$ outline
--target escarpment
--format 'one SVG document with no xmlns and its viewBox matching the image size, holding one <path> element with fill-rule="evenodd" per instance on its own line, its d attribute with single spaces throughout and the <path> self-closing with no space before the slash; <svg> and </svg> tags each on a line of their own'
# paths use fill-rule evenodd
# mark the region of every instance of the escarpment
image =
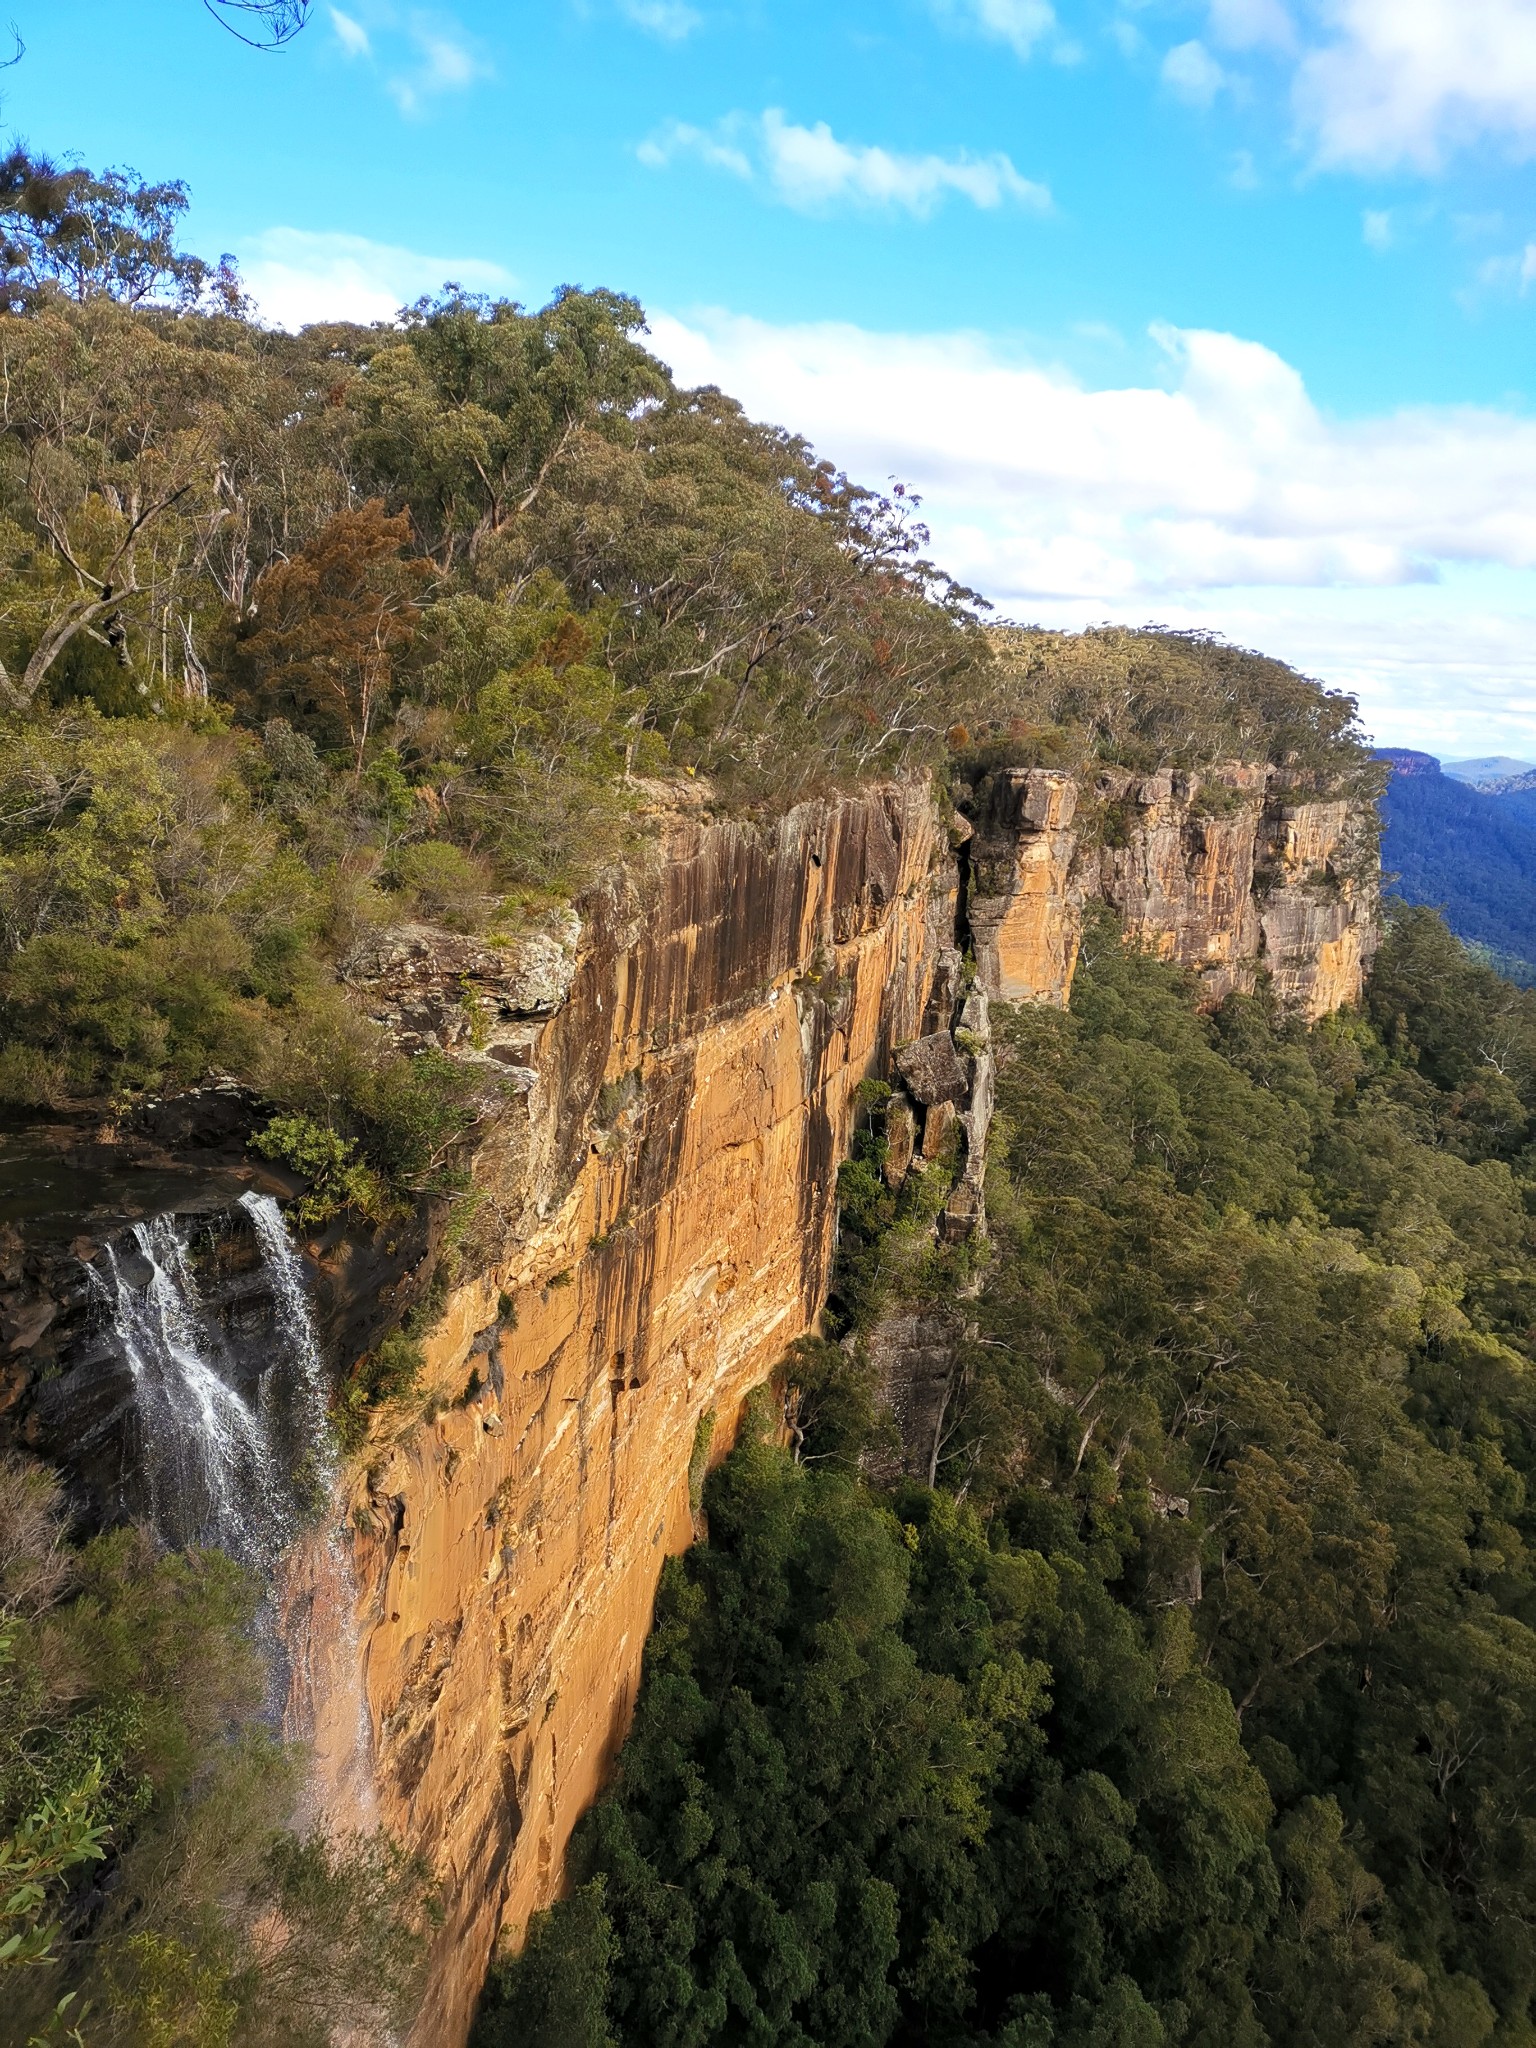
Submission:
<svg viewBox="0 0 1536 2048">
<path fill-rule="evenodd" d="M 979 970 L 992 991 L 1007 1000 L 1066 1002 L 1087 903 L 1100 899 L 1119 913 L 1127 938 L 1195 970 L 1211 1003 L 1234 991 L 1251 992 L 1262 971 L 1281 1002 L 1311 1020 L 1358 998 L 1375 942 L 1378 875 L 1375 823 L 1368 806 L 1307 794 L 1302 777 L 1274 766 L 1235 763 L 1203 771 L 1163 770 L 1142 776 L 1112 766 L 1083 777 L 1046 769 L 1000 770 L 978 780 L 967 802 L 975 820 L 970 918 Z"/>
<path fill-rule="evenodd" d="M 444 1879 L 448 1913 L 420 2041 L 461 2041 L 496 1931 L 551 1898 L 571 1826 L 597 1790 L 626 1725 L 661 1561 L 692 1535 L 692 1500 L 708 1442 L 728 1448 L 742 1402 L 816 1316 L 831 1252 L 836 1168 L 848 1139 L 854 1089 L 899 1044 L 948 1019 L 958 984 L 953 866 L 926 791 L 910 786 L 797 809 L 770 830 L 676 824 L 647 873 L 619 875 L 587 905 L 566 997 L 547 1017 L 491 1016 L 489 1055 L 514 1053 L 527 1085 L 476 1165 L 477 1187 L 508 1233 L 496 1262 L 453 1296 L 429 1348 L 434 1382 L 451 1398 L 438 1415 L 376 1452 L 352 1499 L 365 1680 L 381 1819 L 432 1856 Z M 459 1030 L 461 994 L 451 974 L 443 987 L 443 1026 Z M 480 983 L 481 1006 L 516 1011 Z"/>
<path fill-rule="evenodd" d="M 691 1540 L 704 1467 L 730 1445 L 744 1401 L 820 1314 L 835 1245 L 837 1176 L 865 1079 L 893 1082 L 890 1171 L 943 1161 L 954 1176 L 937 1227 L 955 1237 L 980 1228 L 990 1083 L 987 1000 L 1066 1002 L 1088 903 L 1111 904 L 1131 937 L 1197 969 L 1213 1001 L 1268 974 L 1280 999 L 1310 1017 L 1357 998 L 1374 939 L 1374 837 L 1360 807 L 1308 795 L 1279 769 L 1237 765 L 1204 775 L 999 769 L 958 790 L 958 816 L 916 780 L 801 804 L 770 825 L 666 815 L 649 850 L 534 939 L 504 946 L 415 924 L 372 935 L 346 965 L 355 1001 L 407 1050 L 436 1049 L 476 1069 L 489 1104 L 468 1165 L 476 1207 L 427 1345 L 426 1408 L 382 1419 L 335 1479 L 337 1515 L 290 1547 L 276 1575 L 290 1730 L 314 1744 L 316 1806 L 340 1825 L 383 1825 L 433 1865 L 446 1906 L 415 2048 L 459 2048 L 495 1941 L 557 1893 L 570 1829 L 601 1786 L 627 1724 L 662 1559 Z M 291 1191 L 244 1155 L 238 1103 L 219 1144 L 182 1184 L 150 1185 L 176 1163 L 174 1136 L 143 1157 L 137 1212 L 120 1204 L 90 1232 L 12 1222 L 3 1249 L 8 1424 L 116 1510 L 112 1476 L 133 1454 L 134 1376 L 91 1303 L 133 1214 L 194 1220 L 206 1266 L 229 1270 L 229 1342 L 269 1343 L 281 1292 L 237 1206 Z M 419 1296 L 438 1258 L 441 1217 L 367 1236 L 333 1232 L 307 1248 L 327 1367 L 339 1374 Z M 915 1358 L 912 1407 L 929 1420 L 943 1397 L 943 1334 L 916 1327 L 890 1340 Z M 70 1417 L 90 1413 L 89 1443 L 71 1438 Z M 234 1252 L 218 1252 L 222 1218 L 232 1218 Z"/>
</svg>

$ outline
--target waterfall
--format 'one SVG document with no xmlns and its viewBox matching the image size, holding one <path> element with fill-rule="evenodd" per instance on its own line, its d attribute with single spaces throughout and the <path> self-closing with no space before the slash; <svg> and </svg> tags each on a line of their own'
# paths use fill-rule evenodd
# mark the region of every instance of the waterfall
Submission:
<svg viewBox="0 0 1536 2048">
<path fill-rule="evenodd" d="M 348 1534 L 334 1519 L 338 1460 L 328 1423 L 325 1369 L 302 1263 L 273 1197 L 249 1191 L 239 1198 L 259 1255 L 258 1283 L 270 1305 L 257 1339 L 236 1343 L 222 1333 L 199 1284 L 186 1225 L 170 1215 L 139 1223 L 87 1271 L 131 1378 L 133 1411 L 124 1481 L 125 1504 L 172 1546 L 216 1545 L 253 1569 L 267 1590 L 258 1628 L 269 1654 L 271 1716 L 314 1751 L 309 1814 L 341 1807 L 365 1830 L 377 1825 L 372 1776 L 372 1731 L 362 1679 L 357 1586 Z"/>
<path fill-rule="evenodd" d="M 272 1288 L 278 1323 L 287 1358 L 286 1404 L 280 1408 L 265 1376 L 261 1386 L 268 1440 L 280 1441 L 287 1435 L 295 1470 L 302 1472 L 307 1464 L 314 1484 L 328 1493 L 335 1476 L 335 1454 L 327 1418 L 328 1397 L 324 1367 L 301 1263 L 274 1198 L 249 1191 L 239 1201 L 250 1218 Z"/>
<path fill-rule="evenodd" d="M 306 1507 L 322 1503 L 334 1477 L 334 1456 L 327 1427 L 324 1371 L 300 1263 L 273 1198 L 248 1192 L 240 1201 L 251 1226 L 275 1313 L 257 1361 L 236 1354 L 207 1311 L 184 1224 L 169 1215 L 132 1225 L 130 1242 L 110 1243 L 90 1275 L 132 1380 L 133 1454 L 124 1475 L 125 1493 L 169 1545 L 214 1544 L 267 1576 L 304 1521 Z"/>
</svg>

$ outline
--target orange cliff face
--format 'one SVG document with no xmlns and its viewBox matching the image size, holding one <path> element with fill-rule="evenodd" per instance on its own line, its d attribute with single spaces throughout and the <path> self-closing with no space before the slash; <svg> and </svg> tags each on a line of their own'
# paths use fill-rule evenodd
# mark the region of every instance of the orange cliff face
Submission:
<svg viewBox="0 0 1536 2048">
<path fill-rule="evenodd" d="M 974 792 L 970 921 L 982 981 L 1004 1000 L 1067 1002 L 1087 903 L 1102 899 L 1118 913 L 1128 938 L 1196 970 L 1211 1005 L 1234 991 L 1251 992 L 1264 972 L 1282 1004 L 1312 1020 L 1359 999 L 1375 942 L 1379 881 L 1373 821 L 1367 806 L 1304 795 L 1285 771 L 1256 764 L 1226 764 L 1201 773 L 1163 770 L 1143 777 L 1115 767 L 1099 770 L 1088 789 L 1062 770 L 1001 770 Z"/>
<path fill-rule="evenodd" d="M 559 960 L 525 961 L 421 929 L 386 940 L 370 995 L 400 1035 L 499 1065 L 515 1091 L 474 1172 L 502 1245 L 491 1268 L 453 1294 L 428 1351 L 442 1410 L 372 1449 L 348 1505 L 357 1623 L 335 1613 L 335 1549 L 295 1561 L 290 1596 L 300 1695 L 314 1707 L 322 1803 L 340 1820 L 378 1821 L 428 1858 L 442 1879 L 446 1913 L 415 2048 L 458 2048 L 496 1939 L 556 1894 L 570 1828 L 598 1792 L 626 1729 L 663 1558 L 689 1542 L 706 1444 L 728 1449 L 743 1401 L 819 1314 L 832 1253 L 836 1174 L 850 1137 L 856 1087 L 901 1043 L 950 1018 L 958 985 L 954 864 L 926 787 L 912 785 L 802 806 L 771 828 L 675 823 L 652 866 L 601 891 Z"/>
<path fill-rule="evenodd" d="M 769 828 L 673 819 L 650 863 L 616 875 L 559 928 L 508 950 L 420 926 L 376 936 L 351 970 L 365 1006 L 407 1047 L 440 1046 L 498 1078 L 501 1105 L 476 1147 L 478 1275 L 455 1290 L 428 1348 L 434 1399 L 428 1416 L 369 1446 L 349 1487 L 346 1532 L 291 1559 L 286 1600 L 296 1729 L 315 1741 L 317 1803 L 343 1824 L 383 1825 L 428 1859 L 441 1878 L 446 1915 L 412 2048 L 461 2048 L 494 1943 L 557 1894 L 570 1830 L 602 1786 L 627 1727 L 663 1558 L 689 1543 L 703 1465 L 730 1446 L 743 1402 L 820 1314 L 834 1245 L 836 1171 L 850 1140 L 858 1083 L 892 1072 L 895 1049 L 965 1022 L 984 1038 L 985 1001 L 960 1013 L 959 873 L 969 863 L 968 917 L 982 989 L 1007 1000 L 1066 1001 L 1087 899 L 1107 898 L 1135 936 L 1203 970 L 1213 1000 L 1268 967 L 1282 998 L 1311 1016 L 1357 996 L 1373 939 L 1374 882 L 1359 815 L 1345 805 L 1289 800 L 1273 770 L 1240 767 L 1210 777 L 1104 773 L 1088 791 L 1056 771 L 1003 772 L 978 791 L 970 848 L 958 861 L 926 785 L 886 786 L 801 806 Z M 961 1230 L 979 1216 L 979 1159 L 950 1202 Z M 983 1061 L 970 1057 L 972 1123 L 984 1134 Z"/>
</svg>

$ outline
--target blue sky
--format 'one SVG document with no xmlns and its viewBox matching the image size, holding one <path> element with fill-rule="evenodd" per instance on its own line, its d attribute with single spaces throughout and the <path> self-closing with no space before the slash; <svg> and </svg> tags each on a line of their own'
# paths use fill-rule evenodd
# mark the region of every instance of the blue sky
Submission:
<svg viewBox="0 0 1536 2048">
<path fill-rule="evenodd" d="M 6 76 L 5 120 L 36 146 L 190 182 L 195 247 L 235 251 L 269 317 L 291 323 L 332 311 L 375 317 L 448 276 L 535 303 L 566 280 L 633 290 L 651 310 L 657 347 L 687 381 L 715 380 L 871 482 L 900 474 L 923 489 L 938 556 L 1013 616 L 1072 626 L 1106 618 L 1209 625 L 1356 690 L 1378 736 L 1447 753 L 1536 753 L 1536 0 L 772 0 L 459 0 L 452 11 L 391 0 L 316 1 L 305 33 L 276 58 L 243 50 L 192 0 L 15 0 L 27 57 Z"/>
</svg>

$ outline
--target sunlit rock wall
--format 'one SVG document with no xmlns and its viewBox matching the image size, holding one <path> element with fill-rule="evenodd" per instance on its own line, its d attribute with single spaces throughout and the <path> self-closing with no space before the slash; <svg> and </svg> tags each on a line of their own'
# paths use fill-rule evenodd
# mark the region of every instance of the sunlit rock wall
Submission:
<svg viewBox="0 0 1536 2048">
<path fill-rule="evenodd" d="M 1375 823 L 1369 806 L 1308 795 L 1287 771 L 1254 764 L 1228 764 L 1203 772 L 1162 770 L 1146 776 L 1108 767 L 1086 781 L 1052 769 L 1001 770 L 990 775 L 973 793 L 971 928 L 982 979 L 994 995 L 1007 999 L 1064 1003 L 1069 995 L 1087 903 L 1102 899 L 1118 913 L 1127 937 L 1197 971 L 1210 1004 L 1235 991 L 1250 992 L 1265 973 L 1281 1003 L 1311 1019 L 1359 999 L 1375 941 L 1378 892 Z"/>
<path fill-rule="evenodd" d="M 910 786 L 802 806 L 771 828 L 675 822 L 651 866 L 616 878 L 570 935 L 566 983 L 538 992 L 472 942 L 407 934 L 360 963 L 364 996 L 401 1031 L 501 1065 L 515 1092 L 503 1122 L 480 1151 L 475 1175 L 504 1246 L 489 1271 L 455 1293 L 429 1349 L 442 1410 L 374 1451 L 349 1507 L 358 1601 L 356 1645 L 371 1740 L 377 1817 L 432 1860 L 448 1906 L 418 2044 L 461 2043 L 496 1934 L 553 1897 L 570 1828 L 601 1785 L 629 1718 L 661 1563 L 692 1536 L 690 1481 L 712 1416 L 712 1455 L 729 1447 L 742 1402 L 819 1313 L 832 1251 L 836 1170 L 850 1137 L 853 1090 L 903 1042 L 950 1018 L 957 990 L 954 863 L 927 789 Z M 333 1776 L 333 1811 L 356 1803 L 355 1712 L 335 1667 L 349 1652 L 336 1623 L 309 1625 L 306 1588 L 294 1585 L 295 1638 L 321 1668 L 298 1673 L 306 1714 L 319 1703 L 322 1768 Z M 316 1602 L 333 1597 L 323 1560 L 309 1560 Z"/>
</svg>

